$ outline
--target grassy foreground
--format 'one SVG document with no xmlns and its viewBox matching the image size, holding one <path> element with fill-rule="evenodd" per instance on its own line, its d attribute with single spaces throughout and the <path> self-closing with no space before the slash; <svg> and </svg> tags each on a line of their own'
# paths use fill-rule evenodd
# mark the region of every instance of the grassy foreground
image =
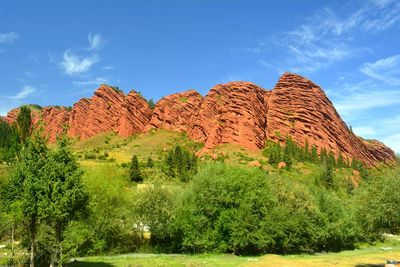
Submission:
<svg viewBox="0 0 400 267">
<path fill-rule="evenodd" d="M 69 265 L 77 267 L 94 266 L 135 266 L 139 267 L 152 266 L 247 266 L 254 266 L 305 267 L 323 266 L 364 267 L 375 267 L 384 266 L 385 260 L 390 259 L 400 259 L 400 247 L 394 247 L 389 249 L 380 247 L 374 247 L 351 251 L 345 251 L 338 253 L 332 253 L 313 255 L 291 255 L 283 256 L 271 254 L 259 257 L 242 257 L 226 254 L 212 254 L 190 255 L 174 254 L 170 255 L 162 254 L 130 254 L 114 256 L 94 257 L 89 257 L 78 259 L 78 261 Z"/>
</svg>

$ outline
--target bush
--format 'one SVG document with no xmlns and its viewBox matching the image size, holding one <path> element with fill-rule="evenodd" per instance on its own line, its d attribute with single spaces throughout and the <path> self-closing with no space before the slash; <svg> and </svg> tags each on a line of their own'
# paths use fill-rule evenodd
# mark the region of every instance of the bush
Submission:
<svg viewBox="0 0 400 267">
<path fill-rule="evenodd" d="M 92 153 L 89 153 L 84 155 L 84 159 L 96 159 L 96 155 Z"/>
</svg>

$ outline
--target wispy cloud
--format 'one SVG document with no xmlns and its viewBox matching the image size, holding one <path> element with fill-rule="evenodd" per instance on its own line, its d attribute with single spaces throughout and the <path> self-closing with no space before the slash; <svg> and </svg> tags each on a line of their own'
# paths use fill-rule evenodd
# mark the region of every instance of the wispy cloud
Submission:
<svg viewBox="0 0 400 267">
<path fill-rule="evenodd" d="M 112 65 L 108 65 L 103 67 L 102 66 L 102 70 L 110 70 L 114 69 L 114 66 Z"/>
<path fill-rule="evenodd" d="M 392 85 L 400 85 L 400 54 L 394 56 L 380 59 L 372 63 L 366 63 L 362 66 L 360 70 L 365 74 L 375 79 L 380 80 Z"/>
<path fill-rule="evenodd" d="M 72 53 L 70 49 L 69 49 L 64 52 L 63 59 L 62 63 L 61 61 L 61 66 L 65 73 L 72 76 L 75 75 L 84 73 L 90 70 L 91 67 L 100 60 L 98 56 L 94 55 L 89 57 L 81 57 L 73 53 Z"/>
<path fill-rule="evenodd" d="M 400 22 L 400 2 L 395 0 L 371 0 L 362 2 L 356 7 L 349 3 L 345 6 L 339 8 L 338 10 L 326 7 L 315 12 L 312 16 L 305 18 L 304 22 L 297 27 L 269 38 L 265 46 L 265 40 L 240 51 L 258 56 L 258 63 L 262 63 L 261 59 L 273 50 L 275 46 L 282 49 L 282 56 L 275 56 L 275 62 L 272 62 L 279 72 L 283 69 L 306 74 L 330 68 L 340 63 L 356 57 L 360 57 L 365 53 L 371 52 L 367 44 L 356 42 L 358 34 L 368 34 L 372 35 L 387 30 L 396 25 Z"/>
<path fill-rule="evenodd" d="M 344 115 L 350 115 L 355 113 L 353 112 L 362 112 L 376 108 L 392 106 L 393 105 L 400 105 L 400 91 L 396 90 L 383 90 L 371 89 L 369 90 L 365 90 L 361 92 L 353 92 L 349 94 L 344 95 L 334 101 L 335 106 L 339 112 Z"/>
<path fill-rule="evenodd" d="M 0 43 L 5 44 L 12 44 L 19 38 L 19 34 L 15 32 L 11 32 L 7 33 L 0 33 Z"/>
<path fill-rule="evenodd" d="M 11 99 L 16 100 L 21 100 L 26 98 L 35 92 L 36 92 L 36 90 L 35 88 L 31 86 L 25 85 L 16 95 L 8 97 Z"/>
<path fill-rule="evenodd" d="M 89 33 L 88 37 L 89 45 L 88 50 L 95 50 L 101 48 L 104 44 L 105 42 L 103 38 L 100 34 L 96 34 L 92 35 L 92 33 Z"/>
<path fill-rule="evenodd" d="M 104 84 L 108 83 L 109 80 L 106 78 L 102 77 L 98 77 L 94 79 L 90 79 L 85 81 L 73 81 L 74 84 L 79 86 L 92 85 L 97 85 Z"/>
<path fill-rule="evenodd" d="M 391 148 L 397 153 L 400 154 L 400 133 L 396 133 L 383 137 L 382 141 Z"/>
</svg>

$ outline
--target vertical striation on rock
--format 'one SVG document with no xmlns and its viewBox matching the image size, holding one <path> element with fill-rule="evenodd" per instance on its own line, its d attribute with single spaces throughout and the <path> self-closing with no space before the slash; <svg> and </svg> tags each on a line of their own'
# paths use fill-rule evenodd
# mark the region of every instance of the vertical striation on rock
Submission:
<svg viewBox="0 0 400 267">
<path fill-rule="evenodd" d="M 69 124 L 68 135 L 71 137 L 76 137 L 87 136 L 89 135 L 85 133 L 86 129 L 86 123 L 90 109 L 91 99 L 87 98 L 83 98 L 78 101 L 78 102 L 74 104 L 70 113 L 68 126 Z"/>
<path fill-rule="evenodd" d="M 189 130 L 191 122 L 193 118 L 197 113 L 201 102 L 203 98 L 197 91 L 193 90 L 189 90 L 184 92 L 174 94 L 164 97 L 156 103 L 151 119 L 148 126 L 147 125 L 146 130 L 153 128 L 160 128 L 182 132 L 182 131 L 186 132 Z"/>
<path fill-rule="evenodd" d="M 69 117 L 70 113 L 66 107 L 58 107 L 50 106 L 48 107 L 44 107 L 42 110 L 42 119 L 44 124 L 44 128 L 49 138 L 50 143 L 55 141 L 58 135 L 62 134 L 65 127 L 68 127 Z"/>
<path fill-rule="evenodd" d="M 395 161 L 395 154 L 392 150 L 376 140 L 365 140 L 353 134 L 342 120 L 331 102 L 320 87 L 304 77 L 290 73 L 285 73 L 279 79 L 273 90 L 267 91 L 251 82 L 232 82 L 214 86 L 204 98 L 194 90 L 173 94 L 162 98 L 152 111 L 144 98 L 133 90 L 126 96 L 120 90 L 102 84 L 95 92 L 93 98 L 84 98 L 75 103 L 71 111 L 62 107 L 31 108 L 34 125 L 43 118 L 46 132 L 50 135 L 50 141 L 54 141 L 57 134 L 61 133 L 64 125 L 68 124 L 68 136 L 84 139 L 102 133 L 113 131 L 124 137 L 143 132 L 153 128 L 160 128 L 188 133 L 191 138 L 205 143 L 205 150 L 210 149 L 220 144 L 231 143 L 240 145 L 249 149 L 262 149 L 265 145 L 265 141 L 283 142 L 288 135 L 299 145 L 304 146 L 306 139 L 310 146 L 314 145 L 320 150 L 325 149 L 333 152 L 336 156 L 340 153 L 349 159 L 356 158 L 371 166 L 383 162 Z M 2 119 L 11 124 L 17 119 L 19 108 L 12 110 Z"/>
<path fill-rule="evenodd" d="M 314 145 L 320 150 L 324 148 L 338 155 L 340 151 L 349 158 L 357 158 L 372 166 L 379 156 L 373 156 L 370 151 L 362 140 L 353 134 L 342 120 L 331 102 L 320 87 L 309 80 L 296 74 L 284 73 L 280 78 L 274 89 L 271 92 L 268 103 L 268 112 L 267 119 L 268 121 L 267 134 L 268 139 L 276 141 L 283 141 L 286 136 L 291 136 L 298 144 L 304 145 L 306 138 L 310 145 Z"/>
<path fill-rule="evenodd" d="M 226 84 L 220 84 L 211 89 L 204 99 L 200 106 L 199 112 L 195 117 L 190 128 L 189 134 L 193 139 L 205 142 L 205 149 L 211 148 L 219 144 L 230 143 L 238 144 L 250 149 L 259 149 L 264 146 L 265 138 L 265 130 L 267 126 L 267 122 L 266 118 L 268 106 L 267 104 L 268 92 L 254 84 L 249 82 L 231 82 Z"/>
<path fill-rule="evenodd" d="M 102 133 L 118 130 L 119 114 L 120 116 L 121 107 L 125 97 L 123 93 L 105 85 L 101 85 L 95 92 L 91 100 L 90 107 L 87 115 L 87 119 L 85 125 L 85 131 L 79 136 L 83 139 Z"/>
<path fill-rule="evenodd" d="M 152 116 L 152 111 L 149 106 L 146 100 L 140 95 L 136 91 L 132 90 L 125 98 L 121 106 L 118 129 L 118 133 L 120 136 L 127 137 L 131 135 L 143 132 L 145 127 L 149 124 L 150 119 Z"/>
</svg>

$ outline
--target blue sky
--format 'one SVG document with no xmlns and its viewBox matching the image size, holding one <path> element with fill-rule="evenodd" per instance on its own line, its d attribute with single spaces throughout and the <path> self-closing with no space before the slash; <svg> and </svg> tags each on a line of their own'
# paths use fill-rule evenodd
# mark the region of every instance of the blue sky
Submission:
<svg viewBox="0 0 400 267">
<path fill-rule="evenodd" d="M 400 1 L 394 0 L 315 1 L 258 1 L 254 0 L 142 1 L 15 1 L 7 0 L 0 3 L 0 114 L 4 115 L 10 109 L 26 103 L 35 103 L 41 105 L 71 105 L 82 97 L 90 97 L 99 84 L 104 83 L 118 86 L 126 92 L 132 89 L 140 90 L 147 98 L 158 99 L 165 95 L 189 89 L 196 89 L 204 95 L 213 85 L 234 80 L 249 80 L 267 89 L 272 89 L 278 78 L 285 71 L 295 72 L 311 79 L 326 91 L 343 119 L 362 137 L 379 139 L 400 153 Z"/>
</svg>

